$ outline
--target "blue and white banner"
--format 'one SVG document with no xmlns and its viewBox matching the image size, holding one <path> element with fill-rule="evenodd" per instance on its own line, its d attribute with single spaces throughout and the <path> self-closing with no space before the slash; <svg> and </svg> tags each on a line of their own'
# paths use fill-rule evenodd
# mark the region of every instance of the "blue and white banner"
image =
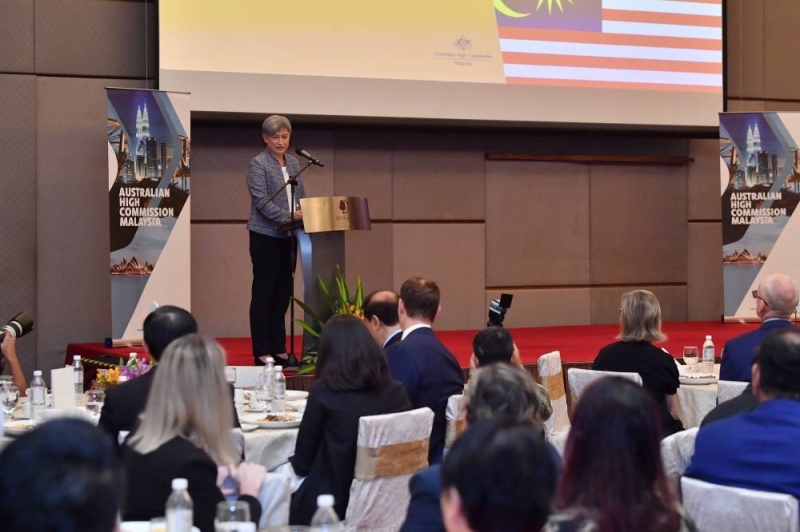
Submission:
<svg viewBox="0 0 800 532">
<path fill-rule="evenodd" d="M 140 338 L 143 320 L 157 305 L 170 304 L 190 308 L 190 100 L 188 94 L 145 90 L 107 89 L 107 124 L 109 168 L 110 244 L 110 271 L 112 302 L 112 339 Z"/>
<path fill-rule="evenodd" d="M 755 317 L 756 303 L 751 294 L 765 275 L 776 272 L 784 273 L 800 281 L 800 215 L 794 215 L 800 197 L 800 113 L 771 112 L 767 113 L 720 113 L 720 138 L 723 248 L 724 314 L 726 318 L 746 319 Z"/>
</svg>

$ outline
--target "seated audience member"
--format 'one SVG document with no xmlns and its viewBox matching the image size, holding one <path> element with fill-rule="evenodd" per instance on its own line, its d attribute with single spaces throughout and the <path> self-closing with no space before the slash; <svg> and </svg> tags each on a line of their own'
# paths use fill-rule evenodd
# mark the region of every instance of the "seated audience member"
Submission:
<svg viewBox="0 0 800 532">
<path fill-rule="evenodd" d="M 194 507 L 194 525 L 203 532 L 214 532 L 215 505 L 225 499 L 219 486 L 229 474 L 239 485 L 239 499 L 248 502 L 252 521 L 259 523 L 262 505 L 256 499 L 266 474 L 264 467 L 253 464 L 232 465 L 237 462 L 231 428 L 233 424 L 230 403 L 230 388 L 224 376 L 225 353 L 217 343 L 206 336 L 190 334 L 174 341 L 165 349 L 139 426 L 125 442 L 122 455 L 127 479 L 126 501 L 123 514 L 126 520 L 147 520 L 164 515 L 166 502 L 171 492 L 171 481 L 175 478 L 186 478 Z"/>
<path fill-rule="evenodd" d="M 694 456 L 684 475 L 712 483 L 755 490 L 784 493 L 800 498 L 800 400 L 800 330 L 782 329 L 770 333 L 761 345 L 752 368 L 752 390 L 759 403 L 754 411 L 704 425 L 697 434 Z"/>
<path fill-rule="evenodd" d="M 0 528 L 5 532 L 26 532 L 41 531 L 64 532 L 111 532 L 117 530 L 119 510 L 123 495 L 123 477 L 114 449 L 107 437 L 88 422 L 71 417 L 48 422 L 10 443 L 0 454 Z"/>
<path fill-rule="evenodd" d="M 394 413 L 410 410 L 411 405 L 402 384 L 390 378 L 385 353 L 372 338 L 362 320 L 353 316 L 339 315 L 333 317 L 326 323 L 320 341 L 315 380 L 310 389 L 307 403 L 299 430 L 294 455 L 289 460 L 296 474 L 306 479 L 292 497 L 290 516 L 291 524 L 308 525 L 317 507 L 317 495 L 332 494 L 335 500 L 334 509 L 341 519 L 345 518 L 355 466 L 359 419 L 364 416 Z"/>
<path fill-rule="evenodd" d="M 470 362 L 472 368 L 482 367 L 491 364 L 500 362 L 523 367 L 520 359 L 517 347 L 514 343 L 510 332 L 500 326 L 492 326 L 478 332 L 473 339 L 473 351 Z"/>
<path fill-rule="evenodd" d="M 150 371 L 132 380 L 107 389 L 104 403 L 98 423 L 98 426 L 112 436 L 114 443 L 118 441 L 119 431 L 132 431 L 147 402 L 148 394 L 155 378 L 158 368 L 154 366 Z M 187 311 L 179 307 L 164 305 L 152 312 L 145 318 L 143 326 L 143 338 L 145 348 L 154 362 L 158 362 L 165 348 L 174 340 L 188 334 L 197 332 L 198 328 L 194 317 Z"/>
<path fill-rule="evenodd" d="M 794 325 L 790 320 L 791 315 L 796 312 L 798 303 L 798 288 L 796 282 L 791 278 L 783 274 L 773 273 L 764 277 L 753 295 L 756 301 L 756 312 L 762 323 L 759 328 L 734 338 L 725 343 L 721 356 L 720 379 L 736 381 L 751 382 L 751 369 L 756 349 L 770 332 L 777 329 L 795 329 Z"/>
<path fill-rule="evenodd" d="M 27 389 L 27 382 L 18 360 L 16 349 L 16 338 L 10 334 L 5 334 L 2 343 L 0 343 L 0 353 L 2 353 L 2 357 L 0 357 L 0 374 L 7 366 L 12 377 L 13 384 L 17 386 L 19 390 L 20 396 L 24 397 Z"/>
<path fill-rule="evenodd" d="M 537 384 L 529 374 L 523 370 L 507 364 L 493 364 L 476 369 L 466 393 L 465 416 L 467 425 L 471 426 L 485 420 L 501 418 L 518 423 L 528 423 L 534 426 L 538 432 L 544 433 L 543 423 L 553 412 L 546 390 Z M 401 532 L 439 532 L 445 530 L 440 507 L 441 464 L 436 464 L 412 476 L 409 485 L 411 500 Z M 561 461 L 557 451 L 547 442 L 547 461 L 553 463 L 556 471 L 560 471 Z"/>
<path fill-rule="evenodd" d="M 753 393 L 752 388 L 752 384 L 749 383 L 740 395 L 719 404 L 706 415 L 701 422 L 701 427 L 713 422 L 732 417 L 736 415 L 750 412 L 758 406 L 758 400 Z"/>
<path fill-rule="evenodd" d="M 388 352 L 389 369 L 392 376 L 404 385 L 413 408 L 429 407 L 435 413 L 429 448 L 429 464 L 441 462 L 444 445 L 446 424 L 446 405 L 450 396 L 462 393 L 464 384 L 463 373 L 456 358 L 436 337 L 431 326 L 440 309 L 440 291 L 436 282 L 418 277 L 414 277 L 405 281 L 401 288 L 398 309 L 400 324 L 403 331 L 401 341 Z"/>
<path fill-rule="evenodd" d="M 366 325 L 376 342 L 385 350 L 400 342 L 402 332 L 399 325 L 398 308 L 399 296 L 395 292 L 383 290 L 370 293 L 364 299 L 362 308 Z"/>
<path fill-rule="evenodd" d="M 441 509 L 446 531 L 451 532 L 538 532 L 547 519 L 557 480 L 556 468 L 550 459 L 550 452 L 540 427 L 499 418 L 495 420 L 482 421 L 469 428 L 455 443 L 443 461 L 441 475 Z"/>
<path fill-rule="evenodd" d="M 621 372 L 636 372 L 641 376 L 644 389 L 648 391 L 659 405 L 664 427 L 663 437 L 683 429 L 682 423 L 671 414 L 677 409 L 675 397 L 679 385 L 679 373 L 674 359 L 666 350 L 654 346 L 652 342 L 663 341 L 666 337 L 661 330 L 661 308 L 654 294 L 645 290 L 635 290 L 622 295 L 620 314 L 621 331 L 617 337 L 620 340 L 601 349 L 592 366 L 593 370 Z"/>
<path fill-rule="evenodd" d="M 684 516 L 663 468 L 660 446 L 662 420 L 657 405 L 649 394 L 636 384 L 620 376 L 599 379 L 585 390 L 576 407 L 566 446 L 563 474 L 556 495 L 554 510 L 542 532 L 604 531 L 627 532 L 673 532 L 693 530 L 692 525 Z"/>
</svg>

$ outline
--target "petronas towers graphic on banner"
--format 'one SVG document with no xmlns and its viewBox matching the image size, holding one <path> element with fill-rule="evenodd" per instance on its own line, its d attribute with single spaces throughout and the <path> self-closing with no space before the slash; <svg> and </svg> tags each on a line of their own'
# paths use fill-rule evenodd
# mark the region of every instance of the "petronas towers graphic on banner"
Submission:
<svg viewBox="0 0 800 532">
<path fill-rule="evenodd" d="M 108 105 L 107 129 L 109 149 L 110 263 L 112 302 L 112 338 L 140 337 L 141 320 L 138 315 L 149 312 L 156 304 L 175 303 L 182 298 L 183 289 L 176 292 L 160 287 L 189 280 L 188 264 L 182 269 L 172 264 L 164 264 L 163 257 L 171 246 L 188 246 L 188 210 L 191 185 L 190 172 L 190 140 L 188 130 L 188 116 L 182 117 L 175 104 L 175 98 L 188 100 L 188 95 L 155 91 L 107 89 Z M 159 269 L 171 279 L 152 282 Z M 187 235 L 180 234 L 179 222 L 183 216 Z M 189 301 L 181 301 L 187 308 Z"/>
<path fill-rule="evenodd" d="M 720 142 L 722 203 L 724 312 L 726 317 L 747 318 L 755 317 L 755 303 L 750 294 L 764 275 L 775 272 L 785 273 L 795 278 L 800 278 L 800 260 L 797 243 L 800 236 L 800 218 L 793 215 L 800 198 L 800 151 L 796 139 L 800 138 L 800 113 L 722 113 L 720 117 Z"/>
</svg>

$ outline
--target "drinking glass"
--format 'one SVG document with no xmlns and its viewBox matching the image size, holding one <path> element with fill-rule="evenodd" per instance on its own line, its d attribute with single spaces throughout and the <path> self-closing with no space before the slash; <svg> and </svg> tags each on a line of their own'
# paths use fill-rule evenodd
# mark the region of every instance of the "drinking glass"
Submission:
<svg viewBox="0 0 800 532">
<path fill-rule="evenodd" d="M 698 346 L 683 346 L 683 359 L 686 365 L 689 372 L 691 372 L 694 370 L 694 366 L 698 360 Z"/>
<path fill-rule="evenodd" d="M 13 379 L 11 375 L 0 375 L 0 388 L 13 385 Z"/>
<path fill-rule="evenodd" d="M 215 524 L 215 528 L 216 532 L 247 532 L 255 530 L 255 524 L 250 521 L 250 512 L 248 504 L 243 501 L 238 501 L 224 501 L 217 504 Z"/>
<path fill-rule="evenodd" d="M 150 529 L 149 527 L 150 532 L 167 532 L 166 525 L 166 521 L 164 517 L 158 517 L 150 519 Z"/>
<path fill-rule="evenodd" d="M 102 390 L 92 389 L 85 392 L 86 402 L 86 410 L 91 415 L 92 419 L 96 419 L 99 415 L 103 405 L 105 396 L 105 392 Z"/>
<path fill-rule="evenodd" d="M 0 401 L 6 420 L 10 420 L 12 412 L 16 408 L 19 398 L 19 390 L 17 386 L 13 385 L 5 385 L 0 388 Z"/>
</svg>

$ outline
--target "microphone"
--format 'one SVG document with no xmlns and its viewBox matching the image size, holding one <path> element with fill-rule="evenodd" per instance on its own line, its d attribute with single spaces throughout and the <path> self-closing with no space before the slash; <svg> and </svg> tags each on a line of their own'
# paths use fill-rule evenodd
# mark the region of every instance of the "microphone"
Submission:
<svg viewBox="0 0 800 532">
<path fill-rule="evenodd" d="M 306 159 L 313 164 L 318 166 L 323 167 L 324 165 L 320 160 L 312 155 L 304 149 L 298 147 L 295 151 L 296 154 Z"/>
</svg>

